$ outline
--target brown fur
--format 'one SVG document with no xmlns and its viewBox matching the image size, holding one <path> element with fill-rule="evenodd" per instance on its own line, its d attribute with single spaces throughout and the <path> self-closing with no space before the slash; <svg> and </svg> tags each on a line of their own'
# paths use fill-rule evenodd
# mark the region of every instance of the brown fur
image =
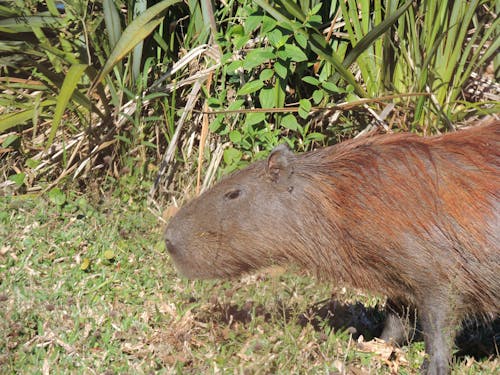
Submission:
<svg viewBox="0 0 500 375">
<path fill-rule="evenodd" d="M 470 129 L 435 137 L 421 137 L 409 134 L 385 135 L 353 140 L 297 156 L 281 145 L 275 149 L 266 161 L 257 162 L 225 179 L 215 187 L 187 205 L 171 220 L 165 235 L 167 246 L 179 270 L 188 277 L 206 278 L 235 276 L 267 265 L 293 263 L 312 270 L 318 275 L 359 288 L 387 295 L 392 300 L 417 306 L 430 359 L 424 366 L 424 372 L 431 374 L 446 373 L 456 326 L 467 314 L 498 315 L 500 307 L 500 121 L 493 121 Z"/>
</svg>

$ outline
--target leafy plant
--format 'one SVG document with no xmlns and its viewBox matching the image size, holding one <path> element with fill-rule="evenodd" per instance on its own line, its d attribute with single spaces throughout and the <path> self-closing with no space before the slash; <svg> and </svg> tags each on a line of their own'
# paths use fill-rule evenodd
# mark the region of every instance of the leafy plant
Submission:
<svg viewBox="0 0 500 375">
<path fill-rule="evenodd" d="M 429 98 L 422 97 L 418 100 L 415 110 L 415 122 L 423 125 L 427 123 L 429 118 L 439 118 L 447 122 L 454 122 L 462 118 L 465 112 L 476 109 L 474 105 L 463 100 L 463 89 L 472 72 L 477 70 L 495 55 L 500 47 L 500 39 L 495 36 L 499 34 L 500 19 L 488 12 L 483 14 L 483 7 L 493 9 L 492 2 L 483 1 L 458 1 L 448 4 L 441 2 L 427 0 L 419 3 L 417 8 L 411 8 L 399 24 L 395 32 L 400 44 L 399 48 L 394 50 L 394 60 L 387 65 L 393 67 L 386 81 L 391 82 L 391 87 L 401 92 L 406 92 L 410 90 L 427 91 L 433 95 Z M 498 102 L 492 107 L 487 111 L 499 112 Z"/>
<path fill-rule="evenodd" d="M 78 0 L 67 2 L 31 0 L 27 2 L 14 2 L 12 7 L 0 3 L 0 60 L 4 65 L 0 82 L 0 133 L 1 157 L 9 160 L 0 172 L 10 180 L 0 186 L 20 184 L 28 190 L 45 175 L 48 189 L 70 177 L 75 178 L 101 173 L 110 181 L 117 181 L 125 175 L 150 176 L 157 171 L 165 177 L 164 190 L 177 178 L 189 185 L 196 169 L 198 187 L 205 167 L 205 188 L 218 175 L 237 169 L 264 155 L 281 141 L 297 150 L 304 151 L 350 137 L 371 122 L 382 122 L 385 128 L 394 127 L 428 132 L 454 122 L 498 111 L 498 101 L 474 102 L 464 94 L 472 72 L 482 72 L 494 58 L 499 45 L 498 22 L 492 2 L 484 0 L 458 1 L 451 4 L 429 0 L 417 2 L 399 0 L 353 1 L 230 1 L 213 5 L 206 1 L 189 0 L 185 2 L 166 0 L 148 6 L 144 1 L 105 0 L 100 4 Z"/>
<path fill-rule="evenodd" d="M 218 42 L 227 51 L 241 51 L 241 57 L 227 54 L 220 80 L 229 84 L 239 82 L 240 86 L 226 109 L 230 113 L 245 107 L 250 107 L 244 115 L 244 119 L 234 126 L 241 113 L 226 123 L 224 115 L 217 115 L 209 129 L 223 136 L 228 136 L 233 145 L 224 151 L 225 173 L 240 167 L 254 157 L 260 157 L 263 151 L 268 151 L 278 143 L 280 138 L 286 135 L 286 141 L 295 149 L 306 150 L 318 144 L 323 146 L 327 140 L 325 134 L 311 129 L 310 115 L 313 105 L 326 106 L 334 100 L 342 99 L 352 101 L 368 95 L 349 69 L 361 54 L 370 55 L 371 45 L 381 37 L 410 6 L 409 1 L 384 20 L 378 17 L 378 23 L 371 32 L 359 37 L 351 51 L 347 53 L 347 42 L 330 45 L 319 29 L 325 21 L 320 14 L 325 14 L 325 8 L 321 2 L 312 4 L 309 10 L 304 2 L 301 8 L 290 1 L 279 1 L 272 5 L 264 1 L 256 1 L 257 7 L 248 7 L 238 13 L 245 20 L 243 26 L 232 24 Z M 227 101 L 227 91 L 213 93 L 209 102 L 214 110 L 224 109 L 222 103 Z M 270 110 L 295 105 L 299 108 L 293 113 L 278 113 Z M 334 3 L 330 11 L 340 11 L 339 4 Z M 371 73 L 368 64 L 364 64 L 366 72 Z M 317 58 L 324 62 L 318 69 Z M 375 90 L 370 88 L 372 95 Z"/>
<path fill-rule="evenodd" d="M 103 1 L 104 9 L 96 13 L 86 1 L 78 0 L 73 2 L 61 3 L 51 0 L 46 2 L 32 0 L 25 2 L 13 2 L 10 8 L 5 1 L 0 6 L 0 58 L 4 66 L 0 87 L 4 89 L 0 95 L 0 134 L 7 131 L 7 139 L 0 138 L 4 147 L 16 145 L 14 150 L 21 154 L 26 148 L 20 145 L 26 144 L 35 149 L 43 147 L 45 151 L 35 155 L 28 155 L 38 164 L 32 168 L 32 174 L 48 171 L 43 166 L 59 160 L 59 180 L 71 172 L 80 173 L 99 152 L 108 148 L 113 137 L 120 141 L 120 127 L 110 126 L 115 121 L 122 121 L 135 112 L 134 108 L 124 116 L 121 112 L 129 96 L 133 98 L 142 97 L 142 92 L 147 83 L 139 79 L 139 72 L 144 62 L 142 54 L 143 41 L 164 21 L 166 10 L 179 1 L 165 0 L 145 10 L 145 2 L 137 1 L 134 13 L 124 20 L 119 14 L 115 3 L 110 0 Z M 38 131 L 39 124 L 49 124 L 50 130 L 46 133 Z M 5 142 L 14 137 L 20 138 L 22 130 L 24 135 L 20 143 Z M 128 57 L 131 68 L 121 66 L 119 62 Z M 13 181 L 19 182 L 19 177 L 12 177 Z M 93 149 L 95 142 L 100 147 Z M 129 88 L 138 90 L 134 94 Z M 124 97 L 123 92 L 130 93 Z"/>
</svg>

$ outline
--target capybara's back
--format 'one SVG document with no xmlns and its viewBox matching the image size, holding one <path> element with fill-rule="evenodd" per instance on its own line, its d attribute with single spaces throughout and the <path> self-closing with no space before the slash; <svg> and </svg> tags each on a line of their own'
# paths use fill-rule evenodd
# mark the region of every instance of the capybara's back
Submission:
<svg viewBox="0 0 500 375">
<path fill-rule="evenodd" d="M 492 120 L 485 124 L 442 136 L 424 137 L 408 134 L 374 136 L 350 141 L 334 146 L 295 156 L 284 146 L 277 147 L 268 158 L 232 175 L 184 207 L 169 223 L 165 235 L 167 246 L 179 270 L 188 277 L 206 278 L 235 276 L 267 265 L 293 263 L 311 270 L 318 275 L 359 288 L 385 294 L 392 300 L 417 307 L 430 360 L 424 364 L 424 372 L 431 374 L 447 373 L 455 329 L 467 314 L 495 316 L 500 310 L 500 121 Z"/>
</svg>

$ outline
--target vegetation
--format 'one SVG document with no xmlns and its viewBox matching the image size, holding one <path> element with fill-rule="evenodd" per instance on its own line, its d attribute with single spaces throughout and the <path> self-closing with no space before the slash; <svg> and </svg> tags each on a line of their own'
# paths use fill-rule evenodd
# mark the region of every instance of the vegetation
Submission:
<svg viewBox="0 0 500 375">
<path fill-rule="evenodd" d="M 161 191 L 180 190 L 196 176 L 198 190 L 203 176 L 205 189 L 215 178 L 260 157 L 283 139 L 300 152 L 349 137 L 369 125 L 431 133 L 498 110 L 498 76 L 499 21 L 493 1 L 458 1 L 451 3 L 428 0 L 415 3 L 408 1 L 275 1 L 230 1 L 213 8 L 209 1 L 162 1 L 147 5 L 145 1 L 32 0 L 0 2 L 0 57 L 2 66 L 0 128 L 3 188 L 22 191 L 42 191 L 74 178 L 84 184 L 91 178 L 116 178 L 129 173 L 150 179 L 159 167 L 164 177 Z M 485 81 L 483 90 L 476 91 L 478 84 Z"/>
<path fill-rule="evenodd" d="M 221 2 L 198 1 L 90 0 L 0 0 L 0 278 L 0 326 L 0 372 L 153 372 L 295 372 L 362 371 L 414 373 L 422 359 L 422 342 L 398 350 L 354 340 L 347 329 L 350 324 L 331 323 L 313 304 L 331 296 L 331 286 L 313 282 L 306 276 L 260 274 L 231 282 L 190 282 L 178 279 L 162 249 L 160 224 L 171 215 L 173 207 L 211 185 L 219 177 L 266 155 L 277 143 L 286 142 L 298 152 L 348 139 L 363 131 L 411 131 L 428 134 L 443 131 L 499 112 L 499 34 L 498 3 L 484 0 L 457 1 L 349 0 L 344 1 L 232 0 Z M 357 297 L 350 291 L 338 291 L 336 297 L 371 322 L 364 335 L 370 339 L 380 322 L 379 299 L 370 296 L 360 297 L 367 308 L 355 304 Z M 469 358 L 456 365 L 457 372 L 494 372 L 499 360 L 479 362 Z"/>
</svg>

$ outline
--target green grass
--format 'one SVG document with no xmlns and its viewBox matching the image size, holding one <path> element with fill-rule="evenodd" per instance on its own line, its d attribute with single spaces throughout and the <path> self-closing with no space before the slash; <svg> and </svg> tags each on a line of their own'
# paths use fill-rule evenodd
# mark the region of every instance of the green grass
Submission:
<svg viewBox="0 0 500 375">
<path fill-rule="evenodd" d="M 332 285 L 315 281 L 305 275 L 274 272 L 264 272 L 231 281 L 188 281 L 177 276 L 161 241 L 162 225 L 146 208 L 143 192 L 133 195 L 105 196 L 67 194 L 64 205 L 39 196 L 0 197 L 0 373 L 173 373 L 186 374 L 219 373 L 252 374 L 292 374 L 348 372 L 385 374 L 392 369 L 401 374 L 415 374 L 423 358 L 423 343 L 418 342 L 399 350 L 386 361 L 378 349 L 363 351 L 346 330 L 332 330 L 329 320 L 321 320 L 318 308 L 325 305 L 321 301 L 331 297 Z M 351 304 L 357 300 L 367 303 L 367 310 L 355 304 L 346 310 L 347 321 L 360 314 L 380 324 L 380 313 L 375 306 L 378 300 L 338 289 L 336 298 Z M 479 362 L 468 359 L 454 366 L 457 374 L 494 374 L 499 364 L 498 359 Z M 315 319 L 315 324 L 306 324 L 307 318 Z"/>
</svg>

